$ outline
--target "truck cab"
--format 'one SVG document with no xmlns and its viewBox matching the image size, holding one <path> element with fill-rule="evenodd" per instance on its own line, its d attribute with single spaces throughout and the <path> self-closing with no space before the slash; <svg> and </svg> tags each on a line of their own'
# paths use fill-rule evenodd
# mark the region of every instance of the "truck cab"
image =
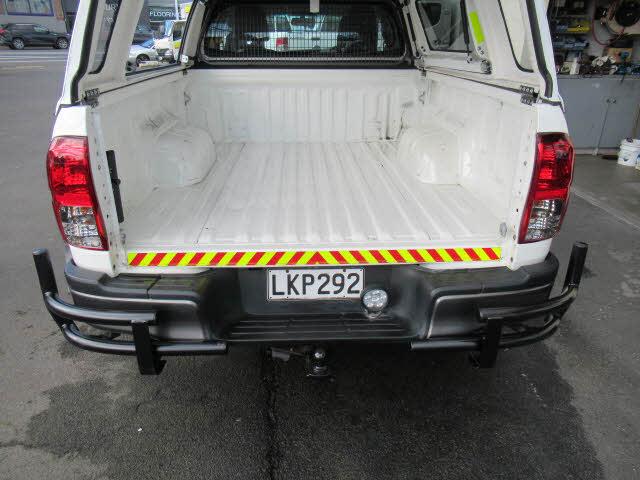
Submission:
<svg viewBox="0 0 640 480">
<path fill-rule="evenodd" d="M 173 62 L 178 60 L 178 55 L 181 45 L 184 28 L 186 22 L 183 20 L 174 20 L 172 21 L 166 21 L 165 24 L 167 28 L 165 35 L 160 38 L 154 40 L 154 47 L 161 58 L 168 59 Z"/>
<path fill-rule="evenodd" d="M 404 346 L 415 351 L 466 349 L 480 366 L 493 366 L 500 349 L 540 341 L 555 332 L 577 292 L 588 246 L 575 244 L 562 293 L 550 298 L 560 263 L 549 249 L 566 212 L 575 161 L 553 67 L 554 62 L 543 0 L 397 0 L 297 2 L 195 1 L 184 24 L 175 63 L 128 74 L 123 68 L 134 31 L 146 5 L 144 1 L 88 0 L 80 3 L 46 165 L 54 213 L 68 252 L 65 275 L 74 303 L 60 299 L 46 251 L 34 252 L 44 302 L 66 339 L 79 347 L 100 352 L 136 356 L 141 373 L 159 373 L 168 355 L 223 354 L 238 344 L 259 344 L 284 352 L 308 352 L 317 374 L 328 349 L 363 343 Z M 91 335 L 80 326 L 88 324 L 106 331 L 109 338 Z"/>
</svg>

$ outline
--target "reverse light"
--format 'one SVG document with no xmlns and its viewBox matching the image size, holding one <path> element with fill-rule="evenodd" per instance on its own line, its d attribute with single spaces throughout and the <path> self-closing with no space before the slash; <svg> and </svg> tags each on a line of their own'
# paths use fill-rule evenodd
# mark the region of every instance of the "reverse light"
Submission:
<svg viewBox="0 0 640 480">
<path fill-rule="evenodd" d="M 107 242 L 104 224 L 100 213 L 93 185 L 90 167 L 88 144 L 86 137 L 56 137 L 51 142 L 47 156 L 47 172 L 52 199 L 54 213 L 64 240 L 70 245 L 82 248 L 98 250 L 106 250 Z"/>
<path fill-rule="evenodd" d="M 534 242 L 552 238 L 560 229 L 564 215 L 566 211 L 570 185 L 572 180 L 574 160 L 574 150 L 570 140 L 566 134 L 560 133 L 550 133 L 537 135 L 537 149 L 533 175 L 528 197 L 519 232 L 519 243 L 526 243 Z"/>
</svg>

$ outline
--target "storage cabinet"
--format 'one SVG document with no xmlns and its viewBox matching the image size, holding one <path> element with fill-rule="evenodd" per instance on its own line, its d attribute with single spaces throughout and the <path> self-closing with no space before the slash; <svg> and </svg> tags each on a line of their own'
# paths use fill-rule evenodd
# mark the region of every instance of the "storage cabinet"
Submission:
<svg viewBox="0 0 640 480">
<path fill-rule="evenodd" d="M 619 147 L 621 140 L 626 137 L 638 137 L 638 118 L 640 106 L 640 78 L 614 75 L 597 77 L 559 76 L 559 88 L 565 104 L 566 116 L 570 134 L 577 149 L 594 151 L 615 149 Z"/>
</svg>

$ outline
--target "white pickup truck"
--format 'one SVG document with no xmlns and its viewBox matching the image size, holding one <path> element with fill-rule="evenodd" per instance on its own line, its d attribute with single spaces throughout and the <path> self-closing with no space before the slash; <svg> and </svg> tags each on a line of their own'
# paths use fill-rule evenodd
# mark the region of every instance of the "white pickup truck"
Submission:
<svg viewBox="0 0 640 480">
<path fill-rule="evenodd" d="M 551 239 L 559 231 L 568 202 L 574 159 L 559 94 L 543 0 L 396 0 L 283 2 L 195 0 L 187 20 L 177 64 L 125 75 L 124 64 L 144 0 L 81 0 L 46 166 L 55 215 L 69 253 L 65 273 L 74 304 L 59 298 L 47 251 L 36 250 L 34 257 L 46 306 L 68 341 L 87 350 L 136 356 L 141 373 L 158 374 L 169 355 L 224 354 L 232 344 L 260 343 L 285 356 L 292 351 L 309 353 L 310 375 L 323 375 L 327 348 L 361 342 L 404 345 L 413 350 L 469 350 L 480 366 L 493 366 L 499 349 L 539 341 L 552 334 L 577 293 L 588 246 L 576 242 L 562 293 L 549 297 L 560 264 L 550 252 Z M 293 49 L 265 47 L 278 17 L 304 18 L 311 24 L 321 14 L 324 28 L 337 34 L 326 46 L 312 35 Z M 84 323 L 110 332 L 107 336 L 87 334 Z"/>
</svg>

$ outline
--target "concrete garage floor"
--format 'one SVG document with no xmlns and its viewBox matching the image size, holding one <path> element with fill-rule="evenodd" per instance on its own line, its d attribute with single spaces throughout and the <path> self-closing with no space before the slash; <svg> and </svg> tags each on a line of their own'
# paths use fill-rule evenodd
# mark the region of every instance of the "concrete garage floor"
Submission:
<svg viewBox="0 0 640 480">
<path fill-rule="evenodd" d="M 503 352 L 495 370 L 473 370 L 463 354 L 380 353 L 362 348 L 337 352 L 335 382 L 314 382 L 303 379 L 301 362 L 278 363 L 264 357 L 256 348 L 233 349 L 227 358 L 172 358 L 160 377 L 139 377 L 133 359 L 107 356 L 78 350 L 66 344 L 42 306 L 31 258 L 32 247 L 49 247 L 62 284 L 63 248 L 52 216 L 44 172 L 44 158 L 52 122 L 53 105 L 61 86 L 62 66 L 51 62 L 36 70 L 0 65 L 0 314 L 0 479 L 194 479 L 201 478 L 284 479 L 441 478 L 640 479 L 640 227 L 638 207 L 640 172 L 595 157 L 578 158 L 575 191 L 563 230 L 552 246 L 565 268 L 572 241 L 584 240 L 591 244 L 582 290 L 557 335 L 544 343 Z"/>
<path fill-rule="evenodd" d="M 601 156 L 578 155 L 574 177 L 573 192 L 574 196 L 578 196 L 625 223 L 634 226 L 640 225 L 640 171 L 634 168 L 617 165 L 617 159 L 605 158 Z"/>
</svg>

